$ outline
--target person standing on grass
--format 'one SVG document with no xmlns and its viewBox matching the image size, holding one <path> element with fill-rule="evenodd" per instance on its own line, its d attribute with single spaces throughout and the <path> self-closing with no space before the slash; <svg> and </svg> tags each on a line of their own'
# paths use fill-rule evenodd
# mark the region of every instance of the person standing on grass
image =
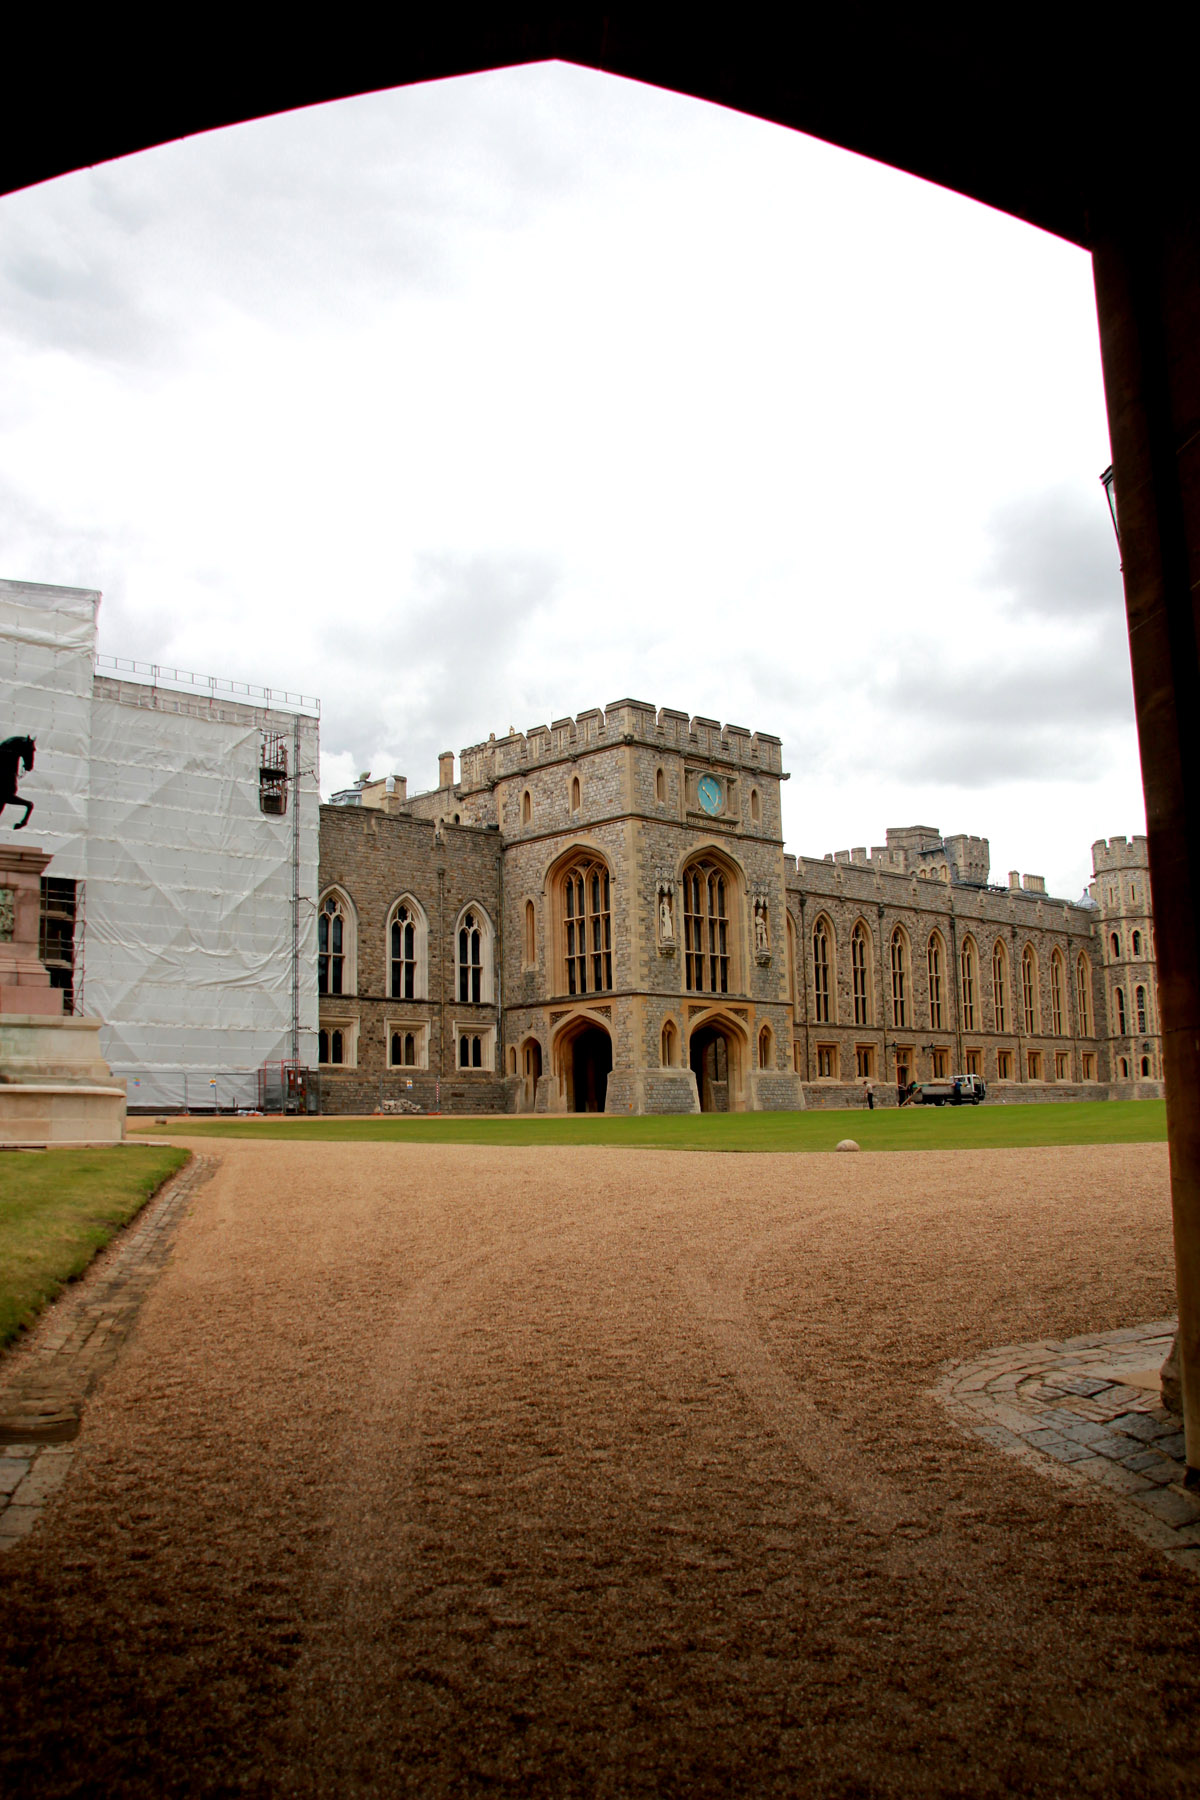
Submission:
<svg viewBox="0 0 1200 1800">
<path fill-rule="evenodd" d="M 866 1086 L 866 1103 L 869 1110 L 874 1110 L 875 1102 L 873 1087 L 869 1082 Z"/>
</svg>

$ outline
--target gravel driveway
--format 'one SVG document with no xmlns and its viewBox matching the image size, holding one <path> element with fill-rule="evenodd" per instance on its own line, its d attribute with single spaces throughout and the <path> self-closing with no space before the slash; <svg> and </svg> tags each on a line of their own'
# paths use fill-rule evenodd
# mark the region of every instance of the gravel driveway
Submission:
<svg viewBox="0 0 1200 1800">
<path fill-rule="evenodd" d="M 89 1405 L 68 1487 L 35 1535 L 3 1559 L 2 1785 L 15 1794 L 559 1795 L 1192 1794 L 1200 1787 L 1198 1581 L 1130 1537 L 1102 1494 L 1065 1487 L 956 1432 L 930 1392 L 942 1363 L 1000 1344 L 1130 1326 L 1173 1309 L 1165 1146 L 926 1154 L 791 1156 L 207 1140 L 219 1160 L 115 1370 Z"/>
</svg>

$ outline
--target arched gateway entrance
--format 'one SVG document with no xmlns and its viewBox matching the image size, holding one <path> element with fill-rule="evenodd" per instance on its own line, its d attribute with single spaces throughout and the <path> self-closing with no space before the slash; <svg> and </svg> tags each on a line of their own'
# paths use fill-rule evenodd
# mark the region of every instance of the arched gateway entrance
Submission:
<svg viewBox="0 0 1200 1800">
<path fill-rule="evenodd" d="M 613 1061 L 611 1036 L 604 1026 L 589 1018 L 583 1018 L 563 1033 L 556 1047 L 556 1058 L 560 1087 L 565 1099 L 565 1110 L 578 1113 L 602 1113 L 605 1109 L 608 1080 Z"/>
<path fill-rule="evenodd" d="M 721 1021 L 708 1021 L 692 1031 L 689 1040 L 689 1064 L 694 1075 L 701 1112 L 726 1112 L 743 1109 L 741 1036 Z"/>
</svg>

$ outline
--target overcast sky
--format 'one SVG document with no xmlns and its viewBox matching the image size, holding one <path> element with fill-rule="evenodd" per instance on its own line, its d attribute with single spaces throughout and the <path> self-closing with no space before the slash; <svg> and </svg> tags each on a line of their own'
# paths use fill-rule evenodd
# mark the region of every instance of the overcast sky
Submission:
<svg viewBox="0 0 1200 1800">
<path fill-rule="evenodd" d="M 991 838 L 994 877 L 1031 869 L 1072 899 L 1087 880 L 1093 838 L 1144 830 L 1117 551 L 1097 475 L 1109 460 L 1089 260 L 1081 251 L 954 195 L 757 120 L 582 70 L 545 64 L 372 96 L 195 138 L 0 200 L 0 576 L 102 588 L 101 650 L 320 695 L 325 791 L 367 769 L 433 785 L 437 752 L 630 695 L 782 736 L 787 847 L 809 854 L 882 841 L 886 825 L 919 822 Z"/>
</svg>

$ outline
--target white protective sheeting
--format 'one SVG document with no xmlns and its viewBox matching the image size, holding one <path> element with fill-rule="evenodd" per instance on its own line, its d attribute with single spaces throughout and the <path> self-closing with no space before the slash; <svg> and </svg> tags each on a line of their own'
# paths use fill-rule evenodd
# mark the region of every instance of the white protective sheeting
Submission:
<svg viewBox="0 0 1200 1800">
<path fill-rule="evenodd" d="M 34 771 L 18 776 L 18 790 L 35 805 L 27 827 L 13 836 L 23 810 L 8 805 L 0 816 L 0 839 L 39 846 L 53 854 L 52 875 L 79 881 L 85 876 L 90 726 L 96 620 L 100 597 L 96 591 L 5 580 L 0 581 L 0 738 L 31 735 L 37 743 Z"/>
<path fill-rule="evenodd" d="M 127 1077 L 131 1106 L 253 1106 L 258 1067 L 292 1055 L 293 977 L 298 981 L 299 1061 L 313 1067 L 317 1059 L 316 916 L 319 815 L 317 718 L 202 692 L 95 676 L 96 591 L 0 580 L 0 738 L 29 734 L 37 740 L 35 767 L 18 785 L 35 806 L 28 829 L 9 841 L 50 850 L 49 875 L 83 883 L 77 926 L 75 981 L 85 1011 L 105 1021 L 100 1040 L 114 1073 Z M 287 812 L 279 817 L 261 811 L 259 777 L 264 732 L 278 733 L 286 743 L 289 774 Z M 0 842 L 22 813 L 8 808 L 0 817 Z M 293 867 L 299 894 L 298 941 L 293 943 Z"/>
<path fill-rule="evenodd" d="M 290 1055 L 293 999 L 293 806 L 300 803 L 298 972 L 302 1062 L 316 1063 L 316 895 L 319 817 L 317 720 L 97 677 L 93 698 L 86 933 L 86 1007 L 106 1020 L 105 1049 L 115 1072 L 139 1079 L 131 1104 L 179 1104 L 174 1092 L 188 1076 L 190 1104 L 253 1104 L 253 1071 Z M 299 795 L 291 782 L 287 814 L 272 817 L 260 809 L 259 772 L 264 731 L 284 734 L 292 766 L 295 728 L 299 726 Z"/>
</svg>

